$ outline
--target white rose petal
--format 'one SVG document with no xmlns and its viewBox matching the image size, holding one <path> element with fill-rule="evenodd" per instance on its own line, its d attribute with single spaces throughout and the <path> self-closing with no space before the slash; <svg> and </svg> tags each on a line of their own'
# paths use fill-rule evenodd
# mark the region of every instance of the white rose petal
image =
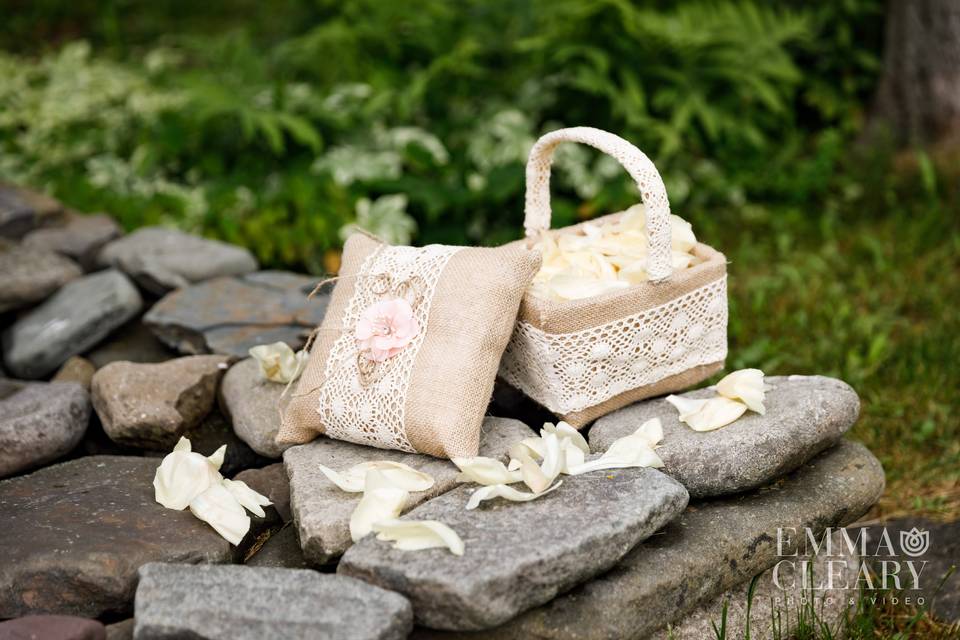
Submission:
<svg viewBox="0 0 960 640">
<path fill-rule="evenodd" d="M 645 208 L 640 203 L 622 213 L 616 220 L 581 224 L 577 229 L 542 234 L 538 243 L 542 256 L 542 264 L 529 290 L 532 295 L 557 301 L 563 301 L 587 298 L 625 289 L 648 281 L 648 267 L 649 241 L 646 231 Z M 671 248 L 671 265 L 674 270 L 684 270 L 697 264 L 701 261 L 694 253 L 697 242 L 690 223 L 672 214 L 670 218 Z"/>
<path fill-rule="evenodd" d="M 543 428 L 547 433 L 555 433 L 559 438 L 570 440 L 572 444 L 588 455 L 590 452 L 589 446 L 583 435 L 573 427 L 564 421 L 560 421 L 555 425 L 551 423 L 544 423 Z"/>
<path fill-rule="evenodd" d="M 522 480 L 521 474 L 514 470 L 509 470 L 501 461 L 486 457 L 479 456 L 467 458 L 453 458 L 452 462 L 460 469 L 461 473 L 457 479 L 461 482 L 473 482 L 484 485 L 508 484 Z"/>
<path fill-rule="evenodd" d="M 721 395 L 732 400 L 740 400 L 752 410 L 762 415 L 765 413 L 764 399 L 767 388 L 764 382 L 764 373 L 758 369 L 744 369 L 730 373 L 717 384 L 717 392 Z"/>
<path fill-rule="evenodd" d="M 675 215 L 670 215 L 671 229 L 671 243 L 673 251 L 678 252 L 689 252 L 698 243 L 690 223 Z"/>
<path fill-rule="evenodd" d="M 398 517 L 406 504 L 409 494 L 406 490 L 391 486 L 390 481 L 380 471 L 370 470 L 367 475 L 363 496 L 351 516 L 349 525 L 352 541 L 357 542 L 371 532 L 373 525 L 381 521 Z"/>
<path fill-rule="evenodd" d="M 400 488 L 411 492 L 424 491 L 432 487 L 435 482 L 432 476 L 402 463 L 390 461 L 370 461 L 355 465 L 343 472 L 338 472 L 321 464 L 317 464 L 318 469 L 332 482 L 345 492 L 358 493 L 364 491 L 367 473 L 372 470 L 380 471 L 389 481 L 393 487 Z"/>
<path fill-rule="evenodd" d="M 233 495 L 237 502 L 251 512 L 260 517 L 265 517 L 265 513 L 262 507 L 272 505 L 271 501 L 267 498 L 250 488 L 247 484 L 242 481 L 223 479 L 220 483 Z"/>
<path fill-rule="evenodd" d="M 667 400 L 681 411 L 679 419 L 696 431 L 703 432 L 714 430 L 727 425 L 737 420 L 747 410 L 747 406 L 741 402 L 720 396 L 704 400 L 695 401 L 699 408 L 693 409 L 691 404 L 685 399 L 675 396 L 668 396 Z"/>
<path fill-rule="evenodd" d="M 466 508 L 468 510 L 476 509 L 483 501 L 500 498 L 515 502 L 523 502 L 532 500 L 542 496 L 558 488 L 563 483 L 559 480 L 557 483 L 539 492 L 530 493 L 526 492 L 522 492 L 508 485 L 494 485 L 482 487 L 474 491 L 467 503 Z"/>
<path fill-rule="evenodd" d="M 708 401 L 708 399 L 696 399 L 673 395 L 667 396 L 666 401 L 674 406 L 679 411 L 679 420 L 686 423 L 687 419 L 701 411 Z"/>
<path fill-rule="evenodd" d="M 166 508 L 181 510 L 187 507 L 195 497 L 207 490 L 211 485 L 219 483 L 222 477 L 218 470 L 223 462 L 225 446 L 221 447 L 209 458 L 191 451 L 191 444 L 187 438 L 181 437 L 171 453 L 164 457 L 156 472 L 153 484 L 155 491 L 155 500 Z"/>
<path fill-rule="evenodd" d="M 446 547 L 455 555 L 462 556 L 465 548 L 462 540 L 457 533 L 448 526 L 438 521 L 425 521 L 403 520 L 394 518 L 379 521 L 371 527 L 377 534 L 377 540 L 394 541 L 394 548 L 404 550 L 420 550 L 433 548 Z"/>
<path fill-rule="evenodd" d="M 632 434 L 620 438 L 613 442 L 606 452 L 599 457 L 569 470 L 569 475 L 577 475 L 597 470 L 636 467 L 650 467 L 659 468 L 664 466 L 662 461 L 653 448 L 663 439 L 662 426 L 659 419 L 655 418 L 644 423 Z"/>
<path fill-rule="evenodd" d="M 190 511 L 199 519 L 209 524 L 224 538 L 234 545 L 238 545 L 249 530 L 250 524 L 250 519 L 243 507 L 229 490 L 221 484 L 217 483 L 211 486 L 192 500 L 189 505 Z"/>
<path fill-rule="evenodd" d="M 295 354 L 290 346 L 283 342 L 276 342 L 271 344 L 255 346 L 249 350 L 249 354 L 259 362 L 261 368 L 261 372 L 265 379 L 275 382 L 287 384 L 297 379 L 301 373 L 309 356 L 303 349 Z"/>
</svg>

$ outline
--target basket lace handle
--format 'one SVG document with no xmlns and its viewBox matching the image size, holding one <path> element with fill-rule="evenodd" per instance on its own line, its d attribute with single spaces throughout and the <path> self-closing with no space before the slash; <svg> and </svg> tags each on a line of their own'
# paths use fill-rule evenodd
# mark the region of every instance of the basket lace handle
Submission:
<svg viewBox="0 0 960 640">
<path fill-rule="evenodd" d="M 591 146 L 615 158 L 626 170 L 636 182 L 645 205 L 647 234 L 649 239 L 649 261 L 647 270 L 650 280 L 655 281 L 669 277 L 672 271 L 671 260 L 671 229 L 669 204 L 665 187 L 660 174 L 647 156 L 636 147 L 624 139 L 605 131 L 589 127 L 575 127 L 557 130 L 544 135 L 532 146 L 526 167 L 525 228 L 527 237 L 535 236 L 551 227 L 550 186 L 551 167 L 554 151 L 559 144 L 566 141 L 577 142 Z"/>
</svg>

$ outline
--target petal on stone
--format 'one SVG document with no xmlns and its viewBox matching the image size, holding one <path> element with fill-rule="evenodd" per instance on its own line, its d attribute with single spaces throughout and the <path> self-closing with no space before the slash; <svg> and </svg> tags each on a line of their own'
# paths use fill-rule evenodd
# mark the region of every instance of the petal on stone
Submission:
<svg viewBox="0 0 960 640">
<path fill-rule="evenodd" d="M 219 482 L 221 476 L 209 459 L 197 453 L 190 451 L 190 441 L 182 437 L 172 452 L 164 457 L 156 472 L 153 483 L 156 501 L 167 508 L 179 510 L 186 508 L 195 497 L 208 489 L 211 485 Z"/>
<path fill-rule="evenodd" d="M 497 498 L 503 498 L 510 501 L 517 502 L 524 502 L 532 500 L 542 496 L 558 488 L 562 484 L 562 480 L 539 492 L 522 492 L 508 485 L 494 485 L 482 487 L 472 493 L 467 503 L 466 508 L 468 510 L 476 509 L 482 502 Z"/>
<path fill-rule="evenodd" d="M 406 490 L 394 487 L 386 476 L 378 470 L 371 470 L 367 473 L 363 496 L 351 516 L 350 523 L 350 530 L 352 541 L 357 542 L 371 532 L 373 525 L 381 521 L 398 517 L 406 504 L 409 494 Z"/>
<path fill-rule="evenodd" d="M 666 401 L 673 405 L 679 411 L 679 420 L 685 422 L 688 417 L 693 415 L 702 410 L 708 399 L 694 399 L 681 396 L 671 395 L 666 397 Z"/>
<path fill-rule="evenodd" d="M 224 538 L 234 545 L 238 545 L 249 530 L 251 521 L 243 507 L 226 487 L 219 483 L 210 486 L 207 490 L 195 497 L 189 505 L 191 512 L 199 519 L 207 523 L 212 527 Z"/>
<path fill-rule="evenodd" d="M 741 402 L 720 396 L 706 400 L 700 409 L 696 412 L 680 416 L 680 420 L 684 422 L 694 430 L 700 432 L 711 431 L 730 424 L 738 419 L 747 410 L 747 406 Z"/>
<path fill-rule="evenodd" d="M 394 541 L 394 548 L 404 550 L 421 550 L 433 548 L 446 547 L 455 555 L 462 556 L 465 548 L 462 540 L 458 534 L 449 527 L 441 522 L 429 520 L 419 521 L 410 520 L 388 519 L 379 522 L 373 525 L 373 531 L 377 533 L 377 540 Z"/>
<path fill-rule="evenodd" d="M 544 423 L 543 429 L 549 433 L 555 433 L 559 438 L 569 440 L 575 446 L 581 450 L 586 454 L 590 453 L 589 445 L 583 435 L 573 427 L 564 421 L 560 421 L 555 426 L 551 423 Z"/>
<path fill-rule="evenodd" d="M 384 475 L 391 487 L 403 489 L 410 492 L 425 491 L 434 485 L 433 477 L 402 463 L 384 460 L 363 462 L 353 466 L 343 472 L 338 472 L 321 464 L 317 465 L 320 471 L 343 491 L 357 493 L 364 491 L 368 471 L 379 471 Z"/>
<path fill-rule="evenodd" d="M 249 349 L 249 354 L 259 362 L 264 379 L 285 384 L 297 379 L 302 371 L 308 355 L 305 351 L 295 353 L 289 345 L 281 341 L 266 345 L 259 345 Z"/>
<path fill-rule="evenodd" d="M 762 415 L 766 412 L 764 404 L 766 387 L 764 380 L 764 373 L 758 369 L 743 369 L 731 373 L 724 377 L 717 385 L 717 392 L 721 395 L 732 400 L 740 400 L 752 410 Z"/>
<path fill-rule="evenodd" d="M 635 432 L 614 441 L 603 455 L 595 459 L 570 468 L 567 473 L 572 476 L 597 470 L 636 467 L 663 467 L 664 463 L 653 449 L 663 438 L 662 425 L 657 417 L 642 424 Z"/>
<path fill-rule="evenodd" d="M 225 458 L 225 454 L 227 445 L 221 445 L 216 451 L 207 458 L 209 462 L 217 472 L 221 468 Z"/>
<path fill-rule="evenodd" d="M 462 482 L 473 482 L 484 485 L 508 484 L 522 480 L 521 474 L 513 470 L 509 470 L 501 461 L 488 457 L 479 456 L 466 458 L 453 458 L 452 462 L 462 471 L 458 479 Z"/>
<path fill-rule="evenodd" d="M 259 517 L 265 517 L 265 513 L 262 507 L 272 505 L 270 500 L 252 489 L 244 481 L 224 479 L 221 482 L 226 489 L 232 494 L 239 504 Z"/>
</svg>

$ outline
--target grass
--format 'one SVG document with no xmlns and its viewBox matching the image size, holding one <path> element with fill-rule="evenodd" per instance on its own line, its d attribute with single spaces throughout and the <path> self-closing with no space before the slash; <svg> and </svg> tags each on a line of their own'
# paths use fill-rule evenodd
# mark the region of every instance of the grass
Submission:
<svg viewBox="0 0 960 640">
<path fill-rule="evenodd" d="M 905 603 L 904 594 L 893 590 L 857 591 L 853 601 L 839 616 L 825 616 L 812 588 L 808 596 L 795 607 L 774 607 L 771 614 L 770 635 L 762 637 L 771 640 L 833 640 L 875 640 L 880 638 L 894 640 L 922 639 L 929 640 L 960 640 L 960 623 L 947 624 L 929 615 L 930 600 L 921 606 Z M 750 626 L 750 614 L 758 581 L 769 574 L 760 574 L 751 581 L 747 594 L 747 612 L 744 629 L 734 631 L 728 623 L 728 602 L 724 602 L 719 619 L 712 622 L 714 640 L 760 640 Z M 941 588 L 950 574 L 941 581 Z"/>
<path fill-rule="evenodd" d="M 945 522 L 960 517 L 960 313 L 960 180 L 940 181 L 911 174 L 907 180 L 884 176 L 870 185 L 879 194 L 815 208 L 747 209 L 737 218 L 697 214 L 693 223 L 702 239 L 724 251 L 730 261 L 730 370 L 754 365 L 769 374 L 825 374 L 849 381 L 861 396 L 861 418 L 848 435 L 869 447 L 885 466 L 888 485 L 883 497 L 868 517 L 882 519 L 914 514 Z"/>
</svg>

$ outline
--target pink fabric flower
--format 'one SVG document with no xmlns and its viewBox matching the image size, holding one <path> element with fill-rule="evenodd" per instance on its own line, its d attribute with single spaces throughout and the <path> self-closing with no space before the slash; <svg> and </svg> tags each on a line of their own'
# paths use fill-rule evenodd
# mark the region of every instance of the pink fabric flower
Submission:
<svg viewBox="0 0 960 640">
<path fill-rule="evenodd" d="M 356 326 L 355 332 L 358 348 L 365 357 L 376 362 L 381 362 L 395 356 L 417 336 L 420 330 L 411 306 L 405 299 L 397 298 L 375 303 L 362 312 Z"/>
</svg>

